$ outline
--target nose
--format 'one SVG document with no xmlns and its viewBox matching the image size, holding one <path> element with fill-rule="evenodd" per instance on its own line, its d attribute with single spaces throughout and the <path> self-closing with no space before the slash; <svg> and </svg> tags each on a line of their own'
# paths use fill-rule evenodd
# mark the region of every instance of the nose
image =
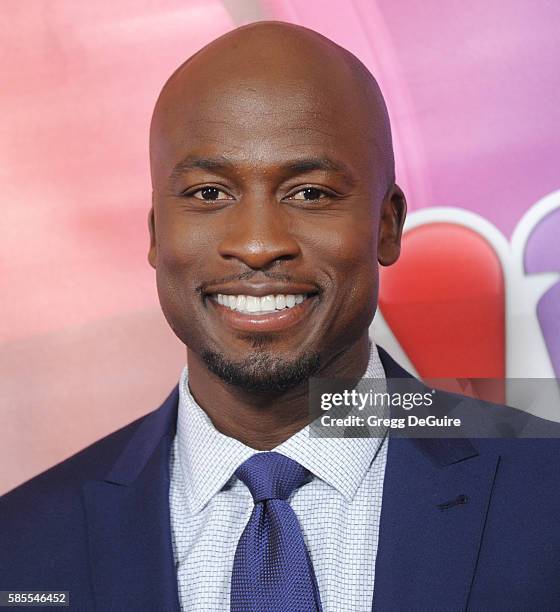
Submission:
<svg viewBox="0 0 560 612">
<path fill-rule="evenodd" d="M 220 255 L 226 259 L 236 259 L 253 269 L 267 269 L 279 261 L 295 259 L 300 253 L 300 247 L 290 230 L 290 220 L 279 202 L 253 198 L 238 202 L 229 212 L 225 235 L 218 248 Z"/>
</svg>

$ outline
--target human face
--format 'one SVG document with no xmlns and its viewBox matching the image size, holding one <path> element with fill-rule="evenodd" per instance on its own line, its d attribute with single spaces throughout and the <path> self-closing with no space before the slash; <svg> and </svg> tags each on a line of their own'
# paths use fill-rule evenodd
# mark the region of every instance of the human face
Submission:
<svg viewBox="0 0 560 612">
<path fill-rule="evenodd" d="M 149 258 L 156 270 L 160 304 L 171 327 L 188 348 L 207 360 L 210 366 L 217 359 L 269 382 L 297 369 L 303 379 L 364 338 L 376 309 L 378 278 L 377 264 L 381 206 L 388 233 L 380 242 L 391 251 L 400 236 L 400 220 L 391 203 L 395 193 L 387 191 L 387 173 L 372 144 L 371 127 L 364 124 L 371 117 L 364 108 L 355 108 L 351 98 L 319 90 L 309 81 L 271 82 L 265 78 L 241 88 L 235 83 L 190 97 L 167 114 L 165 127 L 153 148 L 152 173 L 154 188 L 154 208 L 150 220 L 152 240 Z"/>
</svg>

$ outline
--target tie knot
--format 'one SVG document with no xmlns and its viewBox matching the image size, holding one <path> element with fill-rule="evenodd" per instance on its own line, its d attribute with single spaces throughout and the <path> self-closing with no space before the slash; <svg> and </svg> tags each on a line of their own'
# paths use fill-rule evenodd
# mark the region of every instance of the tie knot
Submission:
<svg viewBox="0 0 560 612">
<path fill-rule="evenodd" d="M 236 470 L 235 474 L 249 489 L 254 500 L 255 504 L 270 499 L 278 499 L 287 500 L 295 489 L 299 487 L 310 473 L 307 469 L 295 461 L 276 452 L 257 453 L 247 460 Z"/>
</svg>

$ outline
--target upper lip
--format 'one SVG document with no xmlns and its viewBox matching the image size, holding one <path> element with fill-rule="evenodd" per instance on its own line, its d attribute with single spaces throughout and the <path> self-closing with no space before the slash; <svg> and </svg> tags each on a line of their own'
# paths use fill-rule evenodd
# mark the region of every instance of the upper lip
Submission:
<svg viewBox="0 0 560 612">
<path fill-rule="evenodd" d="M 236 282 L 219 285 L 209 285 L 202 290 L 205 295 L 213 294 L 236 295 L 248 295 L 258 297 L 281 294 L 315 294 L 319 293 L 319 289 L 314 285 L 307 283 L 288 283 L 274 282 L 258 283 Z"/>
</svg>

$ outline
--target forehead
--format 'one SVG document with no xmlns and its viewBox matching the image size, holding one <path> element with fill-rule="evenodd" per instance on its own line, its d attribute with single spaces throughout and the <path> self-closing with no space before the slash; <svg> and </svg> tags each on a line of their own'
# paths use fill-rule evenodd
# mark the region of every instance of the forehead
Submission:
<svg viewBox="0 0 560 612">
<path fill-rule="evenodd" d="M 239 71 L 233 75 L 224 70 L 194 71 L 185 78 L 170 84 L 165 96 L 159 103 L 152 132 L 152 163 L 154 172 L 165 171 L 179 158 L 192 153 L 208 155 L 226 155 L 231 159 L 253 163 L 281 163 L 291 156 L 310 154 L 343 156 L 348 164 L 361 165 L 371 164 L 375 148 L 375 116 L 363 95 L 356 91 L 354 81 L 346 75 L 330 75 L 318 67 L 313 74 L 297 74 L 278 71 L 268 74 Z"/>
</svg>

